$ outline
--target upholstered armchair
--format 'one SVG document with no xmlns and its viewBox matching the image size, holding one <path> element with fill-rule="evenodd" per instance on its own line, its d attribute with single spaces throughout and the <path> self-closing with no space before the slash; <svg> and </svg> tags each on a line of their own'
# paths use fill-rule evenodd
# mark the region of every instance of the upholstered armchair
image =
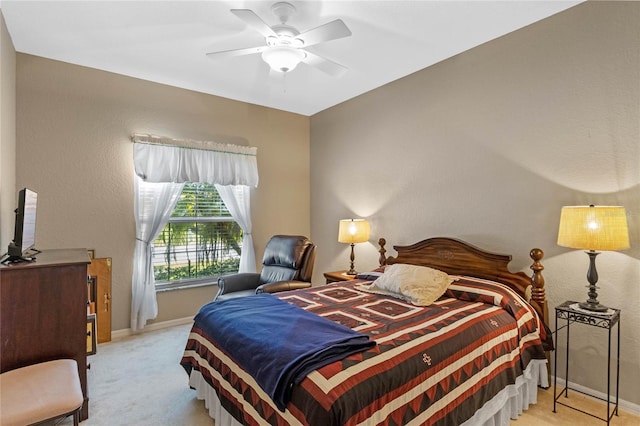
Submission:
<svg viewBox="0 0 640 426">
<path fill-rule="evenodd" d="M 260 273 L 241 273 L 222 276 L 217 280 L 219 289 L 214 299 L 216 301 L 259 293 L 271 293 L 309 287 L 311 286 L 311 280 L 316 253 L 316 246 L 307 238 L 303 236 L 276 235 L 272 237 L 266 245 L 262 263 L 262 269 Z"/>
</svg>

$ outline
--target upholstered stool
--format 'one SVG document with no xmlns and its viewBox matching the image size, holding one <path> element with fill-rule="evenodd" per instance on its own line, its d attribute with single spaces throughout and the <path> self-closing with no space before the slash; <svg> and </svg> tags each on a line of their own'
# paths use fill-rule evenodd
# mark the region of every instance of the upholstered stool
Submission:
<svg viewBox="0 0 640 426">
<path fill-rule="evenodd" d="M 84 400 L 81 388 L 76 361 L 71 359 L 62 359 L 32 365 L 16 369 L 0 374 L 0 425 L 4 426 L 13 425 L 30 425 L 57 418 L 73 415 L 75 426 L 79 424 L 79 413 Z"/>
</svg>

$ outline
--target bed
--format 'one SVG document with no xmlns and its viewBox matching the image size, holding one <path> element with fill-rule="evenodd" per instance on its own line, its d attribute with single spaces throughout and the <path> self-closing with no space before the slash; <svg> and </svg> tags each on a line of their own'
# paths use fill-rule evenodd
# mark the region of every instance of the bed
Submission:
<svg viewBox="0 0 640 426">
<path fill-rule="evenodd" d="M 403 265 L 426 266 L 441 271 L 452 280 L 444 294 L 429 306 L 418 306 L 409 300 L 374 290 L 382 271 L 361 275 L 354 280 L 269 295 L 249 296 L 259 304 L 268 303 L 268 307 L 245 313 L 238 308 L 227 318 L 218 315 L 225 307 L 216 303 L 205 305 L 194 321 L 181 362 L 199 399 L 203 399 L 216 426 L 235 425 L 392 425 L 409 424 L 458 425 L 507 424 L 536 400 L 538 386 L 548 387 L 548 353 L 552 347 L 541 262 L 544 253 L 537 248 L 530 251 L 532 276 L 520 272 L 512 273 L 507 268 L 512 256 L 489 253 L 464 242 L 449 238 L 432 238 L 407 246 L 394 246 L 396 257 L 385 257 L 385 239 L 380 239 L 381 267 L 388 271 Z M 281 319 L 274 314 L 274 322 L 270 322 L 271 304 L 300 313 L 306 319 L 335 323 L 371 342 L 341 358 L 324 362 L 284 385 L 286 398 L 272 392 L 271 381 L 265 386 L 264 375 L 273 376 L 273 360 L 263 360 L 259 340 L 254 347 L 241 343 L 252 338 L 252 332 L 277 340 L 276 334 L 267 335 Z M 307 331 L 316 327 L 305 325 L 302 331 L 282 327 L 288 340 L 294 335 L 312 340 Z M 231 336 L 249 330 L 235 345 L 227 343 Z M 204 315 L 207 305 L 218 311 Z M 238 328 L 232 328 L 237 320 L 246 322 Z M 284 362 L 296 367 L 297 362 Z M 297 353 L 292 359 L 301 360 Z"/>
</svg>

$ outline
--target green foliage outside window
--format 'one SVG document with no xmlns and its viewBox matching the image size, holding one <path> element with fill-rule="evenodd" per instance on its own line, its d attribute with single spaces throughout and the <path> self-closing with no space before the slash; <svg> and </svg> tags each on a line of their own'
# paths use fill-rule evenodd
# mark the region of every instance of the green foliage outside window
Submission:
<svg viewBox="0 0 640 426">
<path fill-rule="evenodd" d="M 242 230 L 231 216 L 214 186 L 209 184 L 197 183 L 186 183 L 169 222 L 154 243 L 153 260 L 156 283 L 162 285 L 179 281 L 212 279 L 224 273 L 237 272 L 242 248 Z"/>
</svg>

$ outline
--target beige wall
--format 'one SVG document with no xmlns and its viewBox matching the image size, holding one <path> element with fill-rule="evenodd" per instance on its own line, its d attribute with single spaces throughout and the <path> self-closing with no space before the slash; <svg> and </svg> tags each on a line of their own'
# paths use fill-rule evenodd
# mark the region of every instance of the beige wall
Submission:
<svg viewBox="0 0 640 426">
<path fill-rule="evenodd" d="M 127 329 L 130 323 L 131 279 L 135 229 L 133 214 L 133 172 L 131 135 L 136 132 L 191 139 L 246 144 L 258 147 L 259 188 L 252 191 L 253 233 L 257 258 L 261 259 L 263 247 L 270 236 L 277 233 L 310 234 L 309 157 L 309 118 L 302 116 L 60 62 L 23 54 L 17 54 L 17 185 L 30 187 L 39 193 L 37 233 L 37 248 L 84 247 L 95 249 L 97 257 L 113 257 L 112 330 Z M 216 293 L 214 287 L 168 292 L 159 294 L 159 321 L 191 316 Z"/>
<path fill-rule="evenodd" d="M 15 155 L 16 136 L 15 125 L 16 103 L 16 53 L 10 36 L 7 30 L 3 15 L 0 10 L 0 253 L 5 253 L 9 243 L 13 238 L 14 211 L 16 200 L 15 173 Z"/>
<path fill-rule="evenodd" d="M 566 300 L 585 300 L 588 259 L 584 253 L 559 247 L 556 243 L 559 215 L 562 205 L 589 204 L 619 204 L 627 207 L 632 249 L 619 253 L 605 252 L 598 257 L 601 302 L 622 309 L 621 398 L 640 405 L 640 155 L 640 3 L 589 2 L 486 44 L 311 117 L 311 213 L 312 235 L 319 247 L 315 279 L 324 271 L 344 269 L 348 266 L 349 246 L 337 243 L 338 219 L 353 217 L 368 217 L 373 228 L 370 243 L 356 245 L 356 269 L 367 270 L 377 265 L 377 237 L 387 237 L 389 254 L 394 254 L 392 244 L 409 244 L 430 236 L 455 236 L 492 251 L 513 254 L 512 270 L 528 270 L 530 248 L 539 247 L 545 251 L 545 276 L 550 309 Z M 606 331 L 576 328 L 572 333 L 570 381 L 606 393 Z"/>
</svg>

